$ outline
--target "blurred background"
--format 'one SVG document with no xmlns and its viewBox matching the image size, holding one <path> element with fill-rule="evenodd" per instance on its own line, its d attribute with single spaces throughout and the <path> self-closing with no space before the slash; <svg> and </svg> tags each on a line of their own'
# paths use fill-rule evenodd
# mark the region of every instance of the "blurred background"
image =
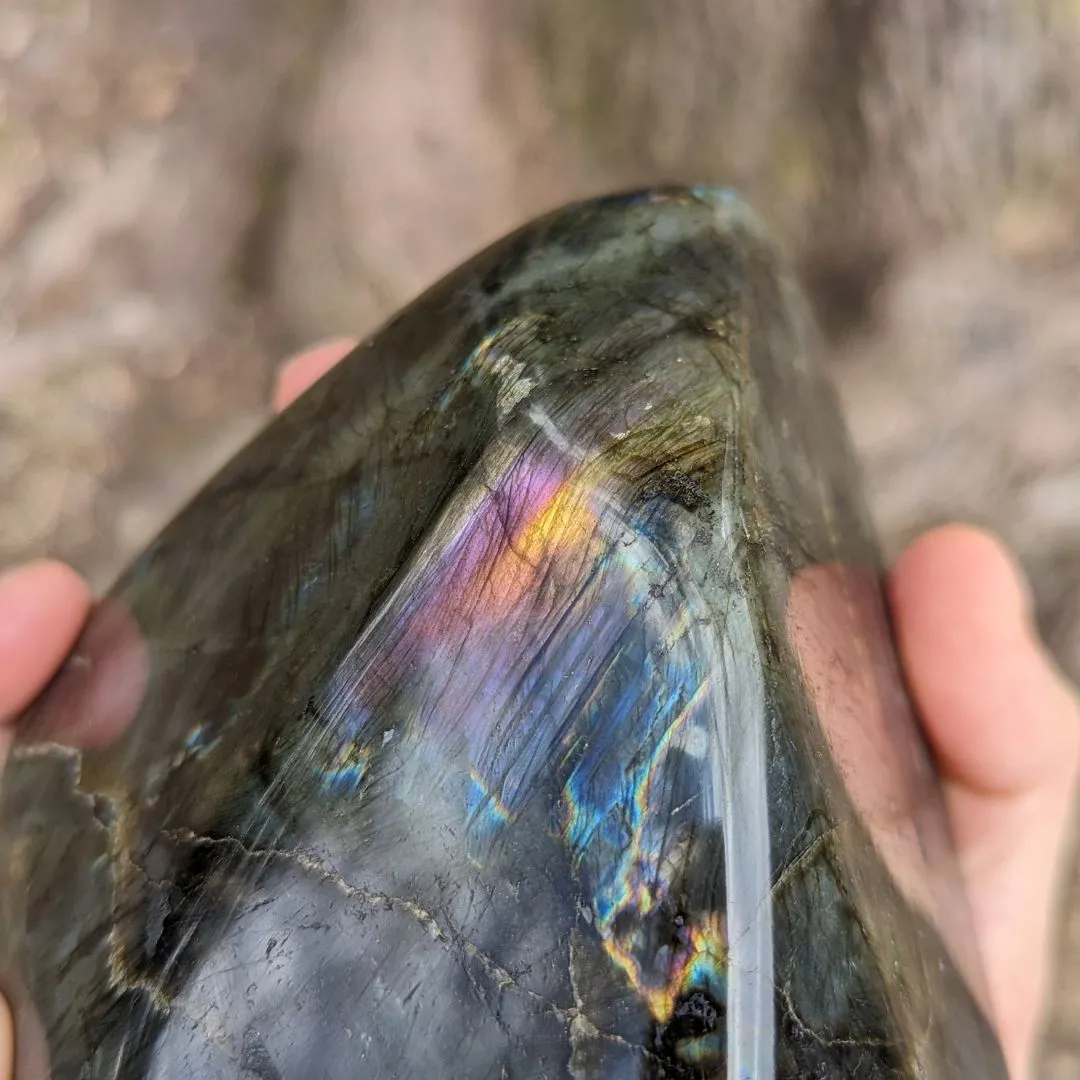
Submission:
<svg viewBox="0 0 1080 1080">
<path fill-rule="evenodd" d="M 274 366 L 289 351 L 332 334 L 363 335 L 463 258 L 529 217 L 572 198 L 656 180 L 711 180 L 738 185 L 781 234 L 796 258 L 831 343 L 831 362 L 864 464 L 872 507 L 890 555 L 926 525 L 961 517 L 994 527 L 1017 550 L 1034 582 L 1042 629 L 1066 671 L 1080 677 L 1080 10 L 1078 0 L 665 0 L 8 0 L 1 0 L 0 34 L 0 565 L 45 552 L 68 559 L 99 587 L 264 419 Z M 1062 912 L 1060 961 L 1041 1074 L 1045 1080 L 1080 1079 L 1080 874 L 1074 869 Z"/>
</svg>

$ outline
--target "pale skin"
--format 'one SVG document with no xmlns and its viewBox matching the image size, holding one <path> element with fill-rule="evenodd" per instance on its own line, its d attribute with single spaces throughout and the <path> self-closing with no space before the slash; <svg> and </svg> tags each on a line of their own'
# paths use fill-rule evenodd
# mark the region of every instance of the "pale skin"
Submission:
<svg viewBox="0 0 1080 1080">
<path fill-rule="evenodd" d="M 993 1015 L 1015 1080 L 1027 1080 L 1048 978 L 1050 927 L 1080 759 L 1080 705 L 1076 690 L 1059 672 L 1033 628 L 1029 590 L 1014 560 L 996 538 L 971 526 L 955 524 L 933 529 L 912 542 L 893 567 L 886 586 L 903 670 L 944 782 L 946 800 L 970 902 Z M 0 575 L 0 763 L 12 745 L 16 718 L 44 686 L 72 648 L 91 608 L 91 590 L 72 569 L 53 560 L 40 560 Z M 313 349 L 283 366 L 273 402 L 282 409 L 346 354 L 350 343 L 337 341 Z M 12 1080 L 13 1036 L 9 1010 L 0 1006 L 0 1080 Z"/>
</svg>

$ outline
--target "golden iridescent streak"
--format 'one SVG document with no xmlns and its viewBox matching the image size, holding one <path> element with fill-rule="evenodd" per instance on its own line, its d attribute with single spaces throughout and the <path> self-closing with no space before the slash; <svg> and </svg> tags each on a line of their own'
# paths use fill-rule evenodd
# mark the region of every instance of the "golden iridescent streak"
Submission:
<svg viewBox="0 0 1080 1080">
<path fill-rule="evenodd" d="M 648 986 L 632 948 L 624 947 L 616 937 L 605 936 L 605 948 L 618 965 L 623 969 L 648 1006 L 653 1017 L 660 1023 L 670 1021 L 678 1000 L 696 989 L 713 985 L 723 980 L 728 957 L 725 921 L 721 912 L 709 912 L 700 924 L 686 926 L 686 942 L 680 942 L 670 953 L 662 982 L 654 986 Z"/>
<path fill-rule="evenodd" d="M 599 555 L 598 519 L 587 501 L 590 488 L 572 474 L 519 525 L 508 542 L 499 546 L 482 586 L 483 604 L 477 606 L 491 617 L 505 616 L 525 605 L 527 597 L 535 590 L 538 574 L 552 573 L 552 564 L 561 558 L 584 559 L 594 547 Z"/>
</svg>

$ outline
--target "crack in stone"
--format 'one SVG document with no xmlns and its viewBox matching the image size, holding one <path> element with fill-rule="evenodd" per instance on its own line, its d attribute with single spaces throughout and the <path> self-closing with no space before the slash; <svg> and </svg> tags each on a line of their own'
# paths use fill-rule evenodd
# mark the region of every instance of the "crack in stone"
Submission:
<svg viewBox="0 0 1080 1080">
<path fill-rule="evenodd" d="M 837 827 L 831 826 L 813 839 L 787 864 L 777 877 L 771 888 L 771 892 L 774 897 L 779 896 L 790 880 L 802 872 L 805 868 L 814 864 L 821 849 L 829 847 L 830 841 L 840 832 Z"/>
<path fill-rule="evenodd" d="M 101 791 L 88 791 L 83 788 L 83 754 L 81 750 L 56 743 L 42 743 L 19 747 L 17 757 L 30 759 L 41 758 L 61 763 L 67 774 L 69 795 L 87 808 L 87 820 L 103 832 L 106 849 L 109 854 L 107 880 L 115 912 L 123 877 L 117 870 L 117 858 L 122 853 L 119 839 L 130 812 L 130 805 L 119 796 Z M 122 943 L 118 938 L 118 926 L 114 920 L 106 936 L 108 973 L 111 986 L 119 991 L 142 990 L 158 1012 L 167 1012 L 171 1006 L 161 983 L 137 973 L 126 960 Z M 151 887 L 161 888 L 138 866 L 127 859 L 125 866 L 142 877 Z"/>
<path fill-rule="evenodd" d="M 562 1009 L 547 1001 L 541 994 L 519 983 L 513 974 L 485 954 L 478 946 L 451 928 L 444 928 L 431 913 L 414 901 L 364 888 L 351 884 L 334 868 L 309 853 L 294 849 L 252 849 L 233 837 L 216 838 L 200 836 L 187 829 L 176 829 L 163 834 L 167 839 L 202 847 L 220 846 L 236 850 L 253 859 L 267 861 L 276 860 L 291 863 L 331 885 L 347 897 L 368 905 L 406 912 L 436 940 L 457 948 L 480 965 L 498 991 L 512 988 L 540 1004 L 544 1010 L 570 1027 L 580 1013 L 577 1009 Z"/>
<path fill-rule="evenodd" d="M 839 1038 L 831 1039 L 827 1038 L 806 1024 L 796 1011 L 790 995 L 789 984 L 777 985 L 776 989 L 782 1000 L 789 1016 L 801 1033 L 820 1045 L 826 1047 L 850 1047 L 875 1048 L 890 1047 L 890 1042 L 884 1039 L 870 1038 Z"/>
<path fill-rule="evenodd" d="M 647 1059 L 658 1060 L 643 1044 L 633 1042 L 618 1034 L 601 1031 L 586 1014 L 575 974 L 574 955 L 574 945 L 571 939 L 569 950 L 568 976 L 575 1003 L 574 1016 L 569 1025 L 570 1048 L 571 1054 L 568 1070 L 579 1080 L 583 1080 L 583 1074 L 574 1068 L 573 1061 L 574 1054 L 586 1039 L 599 1039 L 625 1048 L 633 1052 L 639 1052 Z"/>
</svg>

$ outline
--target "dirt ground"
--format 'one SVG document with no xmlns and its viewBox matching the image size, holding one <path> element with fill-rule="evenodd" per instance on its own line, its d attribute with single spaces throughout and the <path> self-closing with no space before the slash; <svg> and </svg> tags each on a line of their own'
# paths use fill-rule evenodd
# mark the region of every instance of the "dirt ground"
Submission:
<svg viewBox="0 0 1080 1080">
<path fill-rule="evenodd" d="M 682 1 L 659 23 L 646 0 L 595 8 L 580 28 L 569 0 L 382 4 L 324 0 L 3 0 L 0 20 L 0 566 L 42 552 L 66 557 L 100 587 L 262 420 L 275 361 L 304 342 L 339 333 L 362 335 L 470 252 L 537 212 L 579 195 L 658 178 L 734 179 L 776 224 L 794 250 L 833 341 L 833 368 L 865 467 L 871 503 L 890 554 L 925 525 L 959 517 L 994 527 L 1015 547 L 1033 580 L 1042 629 L 1065 670 L 1080 678 L 1080 75 L 1080 12 L 1075 5 L 928 1 L 867 25 L 841 0 L 805 4 L 794 23 L 781 3 Z M 1080 1080 L 1080 870 L 1073 869 L 1062 911 L 1060 960 L 1040 1075 L 1048 1080 Z"/>
</svg>

